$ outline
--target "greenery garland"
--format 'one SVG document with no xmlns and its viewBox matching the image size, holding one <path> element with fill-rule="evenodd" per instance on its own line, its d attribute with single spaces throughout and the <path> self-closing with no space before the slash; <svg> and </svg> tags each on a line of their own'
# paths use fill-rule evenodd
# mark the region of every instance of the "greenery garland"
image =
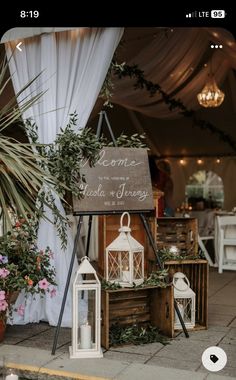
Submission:
<svg viewBox="0 0 236 380">
<path fill-rule="evenodd" d="M 188 255 L 188 254 L 187 250 L 186 252 L 182 251 L 180 254 L 179 252 L 175 254 L 172 253 L 169 248 L 163 248 L 159 250 L 158 251 L 158 255 L 162 262 L 164 262 L 170 260 L 187 260 L 185 259 L 192 260 L 197 260 L 200 258 L 202 258 L 202 256 L 200 252 L 196 255 Z"/>
<path fill-rule="evenodd" d="M 166 280 L 168 276 L 168 269 L 162 269 L 164 270 L 155 271 L 150 273 L 149 278 L 145 279 L 143 283 L 137 286 L 134 282 L 133 285 L 130 289 L 136 288 L 136 289 L 154 286 L 165 288 L 168 284 Z M 105 290 L 116 290 L 122 288 L 119 282 L 112 283 L 103 279 L 102 278 L 101 284 L 101 288 Z"/>
<path fill-rule="evenodd" d="M 192 118 L 193 122 L 193 126 L 196 126 L 203 130 L 207 130 L 214 134 L 218 136 L 220 140 L 226 143 L 236 152 L 236 141 L 227 133 L 221 130 L 210 122 L 197 118 L 195 111 L 186 107 L 180 99 L 176 99 L 171 96 L 164 91 L 159 84 L 154 83 L 146 79 L 144 75 L 144 71 L 139 68 L 137 64 L 130 65 L 123 63 L 118 65 L 116 62 L 112 62 L 111 67 L 113 69 L 109 71 L 109 76 L 111 72 L 120 79 L 127 77 L 131 78 L 136 80 L 134 84 L 134 88 L 137 89 L 145 90 L 149 93 L 151 97 L 158 93 L 160 94 L 164 102 L 168 107 L 170 111 L 177 109 L 179 113 L 185 117 Z M 108 88 L 102 92 L 108 97 L 106 103 L 109 103 L 109 99 L 112 95 Z M 112 88 L 111 82 L 108 78 L 104 83 Z"/>
<path fill-rule="evenodd" d="M 147 325 L 146 327 L 135 325 L 125 327 L 120 325 L 118 323 L 111 326 L 109 332 L 109 341 L 111 346 L 126 344 L 132 344 L 137 345 L 158 342 L 164 345 L 170 344 L 166 337 L 159 334 L 158 328 L 150 325 Z"/>
</svg>

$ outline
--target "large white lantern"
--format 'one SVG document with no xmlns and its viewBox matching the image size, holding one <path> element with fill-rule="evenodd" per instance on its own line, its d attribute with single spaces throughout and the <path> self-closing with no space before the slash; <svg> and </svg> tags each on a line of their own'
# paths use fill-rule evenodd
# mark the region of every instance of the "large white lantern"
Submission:
<svg viewBox="0 0 236 380">
<path fill-rule="evenodd" d="M 130 221 L 130 216 L 128 212 L 124 212 L 121 217 L 120 222 L 119 236 L 106 248 L 106 280 L 113 283 L 117 282 L 123 287 L 132 287 L 134 284 L 139 285 L 144 281 L 144 247 L 135 239 L 131 236 Z M 127 226 L 123 226 L 123 219 L 126 214 L 128 218 L 128 222 Z"/>
<path fill-rule="evenodd" d="M 194 328 L 195 324 L 195 299 L 196 295 L 190 287 L 189 281 L 185 274 L 181 272 L 176 272 L 173 277 L 174 295 L 176 302 L 183 320 L 187 329 Z M 175 316 L 174 329 L 182 329 L 180 320 L 175 310 Z"/>
<path fill-rule="evenodd" d="M 73 305 L 72 328 L 72 345 L 70 348 L 70 358 L 97 358 L 104 357 L 101 348 L 101 338 L 100 334 L 101 324 L 101 286 L 95 270 L 90 263 L 88 257 L 85 256 L 81 261 L 81 263 L 76 273 L 73 285 Z"/>
</svg>

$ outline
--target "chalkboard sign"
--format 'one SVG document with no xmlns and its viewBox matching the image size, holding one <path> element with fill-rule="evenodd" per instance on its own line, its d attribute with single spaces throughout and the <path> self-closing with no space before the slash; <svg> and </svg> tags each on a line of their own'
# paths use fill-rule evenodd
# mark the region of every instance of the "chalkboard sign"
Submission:
<svg viewBox="0 0 236 380">
<path fill-rule="evenodd" d="M 90 168 L 87 162 L 84 163 L 81 171 L 85 176 L 86 182 L 80 185 L 83 195 L 83 199 L 73 198 L 73 211 L 78 214 L 109 212 L 129 210 L 128 211 L 146 211 L 154 209 L 151 181 L 148 160 L 147 150 L 142 148 L 119 148 L 107 147 L 101 150 L 99 159 L 94 167 Z"/>
</svg>

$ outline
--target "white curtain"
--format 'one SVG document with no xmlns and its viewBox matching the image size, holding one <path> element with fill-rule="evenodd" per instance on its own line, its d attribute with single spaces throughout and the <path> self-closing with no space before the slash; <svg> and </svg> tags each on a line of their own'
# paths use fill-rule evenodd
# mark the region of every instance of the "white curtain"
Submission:
<svg viewBox="0 0 236 380">
<path fill-rule="evenodd" d="M 60 128 L 65 128 L 69 118 L 69 114 L 76 111 L 78 115 L 77 132 L 85 127 L 104 80 L 114 52 L 123 32 L 120 28 L 81 28 L 57 33 L 44 34 L 23 40 L 22 52 L 14 48 L 19 41 L 13 41 L 6 43 L 6 49 L 9 60 L 9 66 L 15 93 L 39 74 L 38 79 L 23 93 L 18 102 L 31 94 L 36 94 L 40 91 L 45 92 L 42 98 L 28 110 L 24 113 L 24 118 L 31 118 L 38 125 L 39 141 L 46 144 L 54 142 L 56 135 L 60 132 Z M 66 251 L 61 251 L 61 243 L 54 225 L 42 220 L 39 227 L 38 244 L 40 248 L 50 247 L 54 253 L 52 263 L 56 269 L 57 292 L 53 299 L 49 293 L 42 300 L 40 297 L 28 298 L 24 316 L 14 313 L 13 323 L 22 323 L 37 322 L 41 320 L 47 320 L 52 326 L 57 324 L 62 299 L 73 247 L 72 229 L 68 229 L 68 245 Z M 62 326 L 71 326 L 72 311 L 71 306 L 71 293 L 69 290 L 62 322 Z M 18 298 L 16 307 L 25 301 L 22 293 Z M 64 213 L 60 200 L 56 199 L 57 207 Z M 50 210 L 46 210 L 47 215 L 51 219 Z"/>
</svg>

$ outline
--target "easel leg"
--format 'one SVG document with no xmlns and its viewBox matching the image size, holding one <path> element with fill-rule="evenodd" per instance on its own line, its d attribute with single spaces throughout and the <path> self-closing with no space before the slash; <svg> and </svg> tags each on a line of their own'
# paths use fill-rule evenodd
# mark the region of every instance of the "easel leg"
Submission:
<svg viewBox="0 0 236 380">
<path fill-rule="evenodd" d="M 146 232 L 149 239 L 149 241 L 156 257 L 158 265 L 162 271 L 164 268 L 162 263 L 157 253 L 157 248 L 154 240 L 150 230 L 149 226 L 145 217 L 143 214 L 140 214 L 140 217 L 144 226 Z M 174 307 L 176 312 L 178 316 L 183 330 L 186 337 L 187 339 L 189 336 L 189 335 L 185 325 L 181 314 L 180 313 L 176 300 L 174 300 Z"/>
<path fill-rule="evenodd" d="M 91 215 L 89 215 L 88 226 L 88 233 L 86 245 L 86 256 L 89 257 L 90 240 L 91 234 L 92 220 L 93 216 Z"/>
<path fill-rule="evenodd" d="M 92 215 L 89 215 L 88 226 L 88 230 L 86 246 L 86 252 L 85 254 L 88 258 L 89 256 L 90 239 L 91 235 L 92 219 Z M 84 299 L 84 290 L 82 290 L 81 295 L 81 299 Z M 86 274 L 82 275 L 83 279 L 84 281 L 86 278 Z"/>
<path fill-rule="evenodd" d="M 52 350 L 52 355 L 55 355 L 59 333 L 61 325 L 63 315 L 67 296 L 68 291 L 70 283 L 75 257 L 78 244 L 79 240 L 80 232 L 82 224 L 83 218 L 84 217 L 80 216 L 77 228 L 77 231 L 74 243 L 73 252 L 71 258 L 68 274 L 63 297 L 61 308 L 56 329 L 54 339 Z"/>
</svg>

